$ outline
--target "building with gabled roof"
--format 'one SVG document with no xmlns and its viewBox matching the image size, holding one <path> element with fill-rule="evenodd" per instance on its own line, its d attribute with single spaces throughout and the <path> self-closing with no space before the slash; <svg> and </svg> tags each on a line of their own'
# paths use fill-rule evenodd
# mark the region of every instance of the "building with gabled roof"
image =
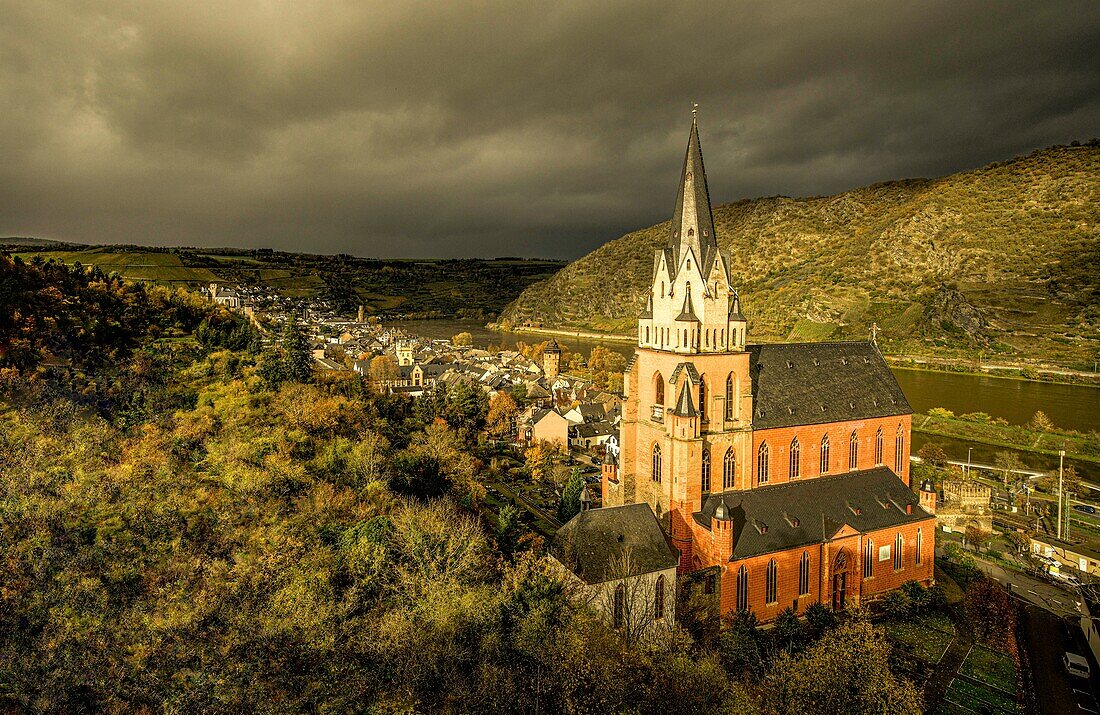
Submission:
<svg viewBox="0 0 1100 715">
<path fill-rule="evenodd" d="M 909 457 L 912 408 L 874 344 L 853 342 L 748 345 L 748 322 L 732 279 L 739 269 L 730 253 L 717 244 L 697 125 L 693 117 L 668 243 L 654 252 L 652 286 L 638 321 L 638 344 L 626 371 L 617 461 L 604 469 L 604 506 L 647 504 L 678 553 L 678 578 L 700 578 L 719 603 L 722 614 L 748 609 L 766 623 L 790 606 L 799 614 L 814 602 L 838 609 L 879 596 L 909 580 L 932 583 L 935 524 L 933 495 L 917 494 L 909 485 Z"/>
</svg>

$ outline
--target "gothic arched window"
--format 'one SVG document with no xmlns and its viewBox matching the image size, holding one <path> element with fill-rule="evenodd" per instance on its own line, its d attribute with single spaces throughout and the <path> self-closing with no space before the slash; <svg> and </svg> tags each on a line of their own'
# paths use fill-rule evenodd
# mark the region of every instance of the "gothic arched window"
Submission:
<svg viewBox="0 0 1100 715">
<path fill-rule="evenodd" d="M 771 559 L 768 564 L 766 574 L 766 603 L 776 603 L 778 599 L 777 596 L 777 563 L 775 559 Z"/>
<path fill-rule="evenodd" d="M 799 574 L 799 596 L 809 595 L 809 576 L 810 562 L 808 552 L 804 551 L 800 559 Z"/>
<path fill-rule="evenodd" d="M 893 564 L 895 570 L 901 570 L 903 566 L 903 538 L 902 533 L 898 532 L 895 539 L 894 549 L 895 549 Z"/>
<path fill-rule="evenodd" d="M 702 421 L 706 421 L 710 418 L 708 416 L 707 399 L 707 391 L 705 379 L 705 376 L 701 376 L 698 391 L 699 407 L 700 417 Z"/>
<path fill-rule="evenodd" d="M 790 448 L 789 473 L 789 479 L 797 479 L 800 475 L 800 445 L 796 436 L 792 441 Z"/>
<path fill-rule="evenodd" d="M 725 453 L 723 461 L 723 489 L 727 490 L 733 488 L 735 483 L 735 478 L 736 460 L 734 451 L 731 446 Z"/>
<path fill-rule="evenodd" d="M 701 481 L 701 489 L 702 493 L 709 493 L 711 489 L 711 462 L 709 449 L 704 447 L 702 454 Z"/>
<path fill-rule="evenodd" d="M 665 389 L 663 377 L 658 373 L 655 378 L 655 383 L 654 404 L 663 406 L 665 403 Z"/>
<path fill-rule="evenodd" d="M 768 482 L 769 476 L 769 452 L 767 442 L 762 442 L 758 450 L 758 483 L 762 484 Z"/>
<path fill-rule="evenodd" d="M 737 611 L 748 611 L 748 572 L 743 564 L 737 572 L 736 593 Z"/>
<path fill-rule="evenodd" d="M 652 452 L 652 480 L 659 483 L 662 479 L 662 464 L 661 449 L 659 444 L 654 444 Z"/>
<path fill-rule="evenodd" d="M 829 470 L 829 439 L 827 434 L 822 436 L 820 447 L 820 474 L 826 474 Z"/>
<path fill-rule="evenodd" d="M 655 620 L 659 620 L 664 617 L 665 603 L 665 594 L 664 575 L 660 575 L 656 581 L 654 603 L 654 616 Z"/>
<path fill-rule="evenodd" d="M 904 434 L 903 427 L 900 423 L 896 431 L 895 447 L 895 473 L 900 476 L 903 472 L 904 460 Z"/>
<path fill-rule="evenodd" d="M 879 427 L 876 433 L 875 442 L 875 465 L 883 465 L 883 433 L 881 427 Z"/>
<path fill-rule="evenodd" d="M 734 416 L 734 405 L 735 401 L 734 396 L 734 378 L 732 373 L 727 377 L 725 395 L 725 420 L 732 420 Z"/>
<path fill-rule="evenodd" d="M 916 548 L 915 555 L 915 565 L 921 565 L 921 554 L 923 543 L 923 536 L 922 531 L 919 527 L 917 530 L 915 544 Z"/>
<path fill-rule="evenodd" d="M 873 568 L 874 564 L 873 560 L 874 556 L 874 545 L 873 540 L 867 539 L 865 543 L 863 565 L 863 578 L 873 578 Z"/>
<path fill-rule="evenodd" d="M 849 454 L 849 469 L 853 470 L 857 469 L 858 459 L 858 438 L 857 433 L 854 429 L 850 435 Z"/>
</svg>

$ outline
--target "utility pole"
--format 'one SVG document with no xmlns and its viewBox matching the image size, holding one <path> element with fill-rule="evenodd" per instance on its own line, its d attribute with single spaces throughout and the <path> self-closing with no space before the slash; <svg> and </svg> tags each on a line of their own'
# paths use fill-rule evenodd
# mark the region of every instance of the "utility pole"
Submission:
<svg viewBox="0 0 1100 715">
<path fill-rule="evenodd" d="M 1064 449 L 1059 451 L 1059 476 L 1058 499 L 1058 520 L 1057 537 L 1060 541 L 1062 538 L 1062 530 L 1063 508 L 1062 504 L 1063 496 L 1063 461 L 1065 453 Z"/>
<path fill-rule="evenodd" d="M 968 455 L 967 462 L 966 477 L 970 479 L 971 473 L 971 459 L 972 447 L 968 447 Z"/>
<path fill-rule="evenodd" d="M 1066 506 L 1065 540 L 1070 541 L 1070 523 L 1071 511 L 1070 504 L 1072 497 L 1077 493 L 1071 492 L 1067 493 Z"/>
</svg>

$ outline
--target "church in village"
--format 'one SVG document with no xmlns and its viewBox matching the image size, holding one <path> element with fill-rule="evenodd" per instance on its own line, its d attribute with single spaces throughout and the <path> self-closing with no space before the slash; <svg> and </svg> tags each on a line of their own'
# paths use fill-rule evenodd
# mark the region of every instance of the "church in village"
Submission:
<svg viewBox="0 0 1100 715">
<path fill-rule="evenodd" d="M 916 492 L 910 485 L 911 408 L 875 344 L 868 342 L 752 344 L 733 277 L 737 273 L 730 252 L 718 246 L 697 126 L 694 115 L 667 245 L 654 251 L 651 290 L 638 320 L 638 343 L 624 378 L 625 399 L 616 459 L 603 467 L 603 508 L 584 511 L 561 530 L 555 544 L 575 573 L 592 588 L 609 592 L 608 609 L 617 625 L 623 621 L 622 573 L 602 584 L 590 574 L 608 573 L 601 559 L 622 558 L 621 550 L 637 550 L 635 575 L 691 583 L 715 599 L 723 615 L 746 609 L 766 623 L 790 606 L 799 614 L 815 602 L 840 610 L 874 598 L 909 581 L 932 584 L 936 496 L 929 483 Z M 667 613 L 662 588 L 660 614 Z"/>
</svg>

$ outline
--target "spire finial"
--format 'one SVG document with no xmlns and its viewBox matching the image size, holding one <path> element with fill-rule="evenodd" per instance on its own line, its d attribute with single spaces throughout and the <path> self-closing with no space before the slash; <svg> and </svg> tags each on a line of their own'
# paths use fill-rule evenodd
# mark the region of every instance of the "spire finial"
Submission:
<svg viewBox="0 0 1100 715">
<path fill-rule="evenodd" d="M 692 111 L 693 121 L 695 121 L 697 117 L 698 105 L 699 107 L 698 103 L 697 103 L 692 102 Z"/>
</svg>

